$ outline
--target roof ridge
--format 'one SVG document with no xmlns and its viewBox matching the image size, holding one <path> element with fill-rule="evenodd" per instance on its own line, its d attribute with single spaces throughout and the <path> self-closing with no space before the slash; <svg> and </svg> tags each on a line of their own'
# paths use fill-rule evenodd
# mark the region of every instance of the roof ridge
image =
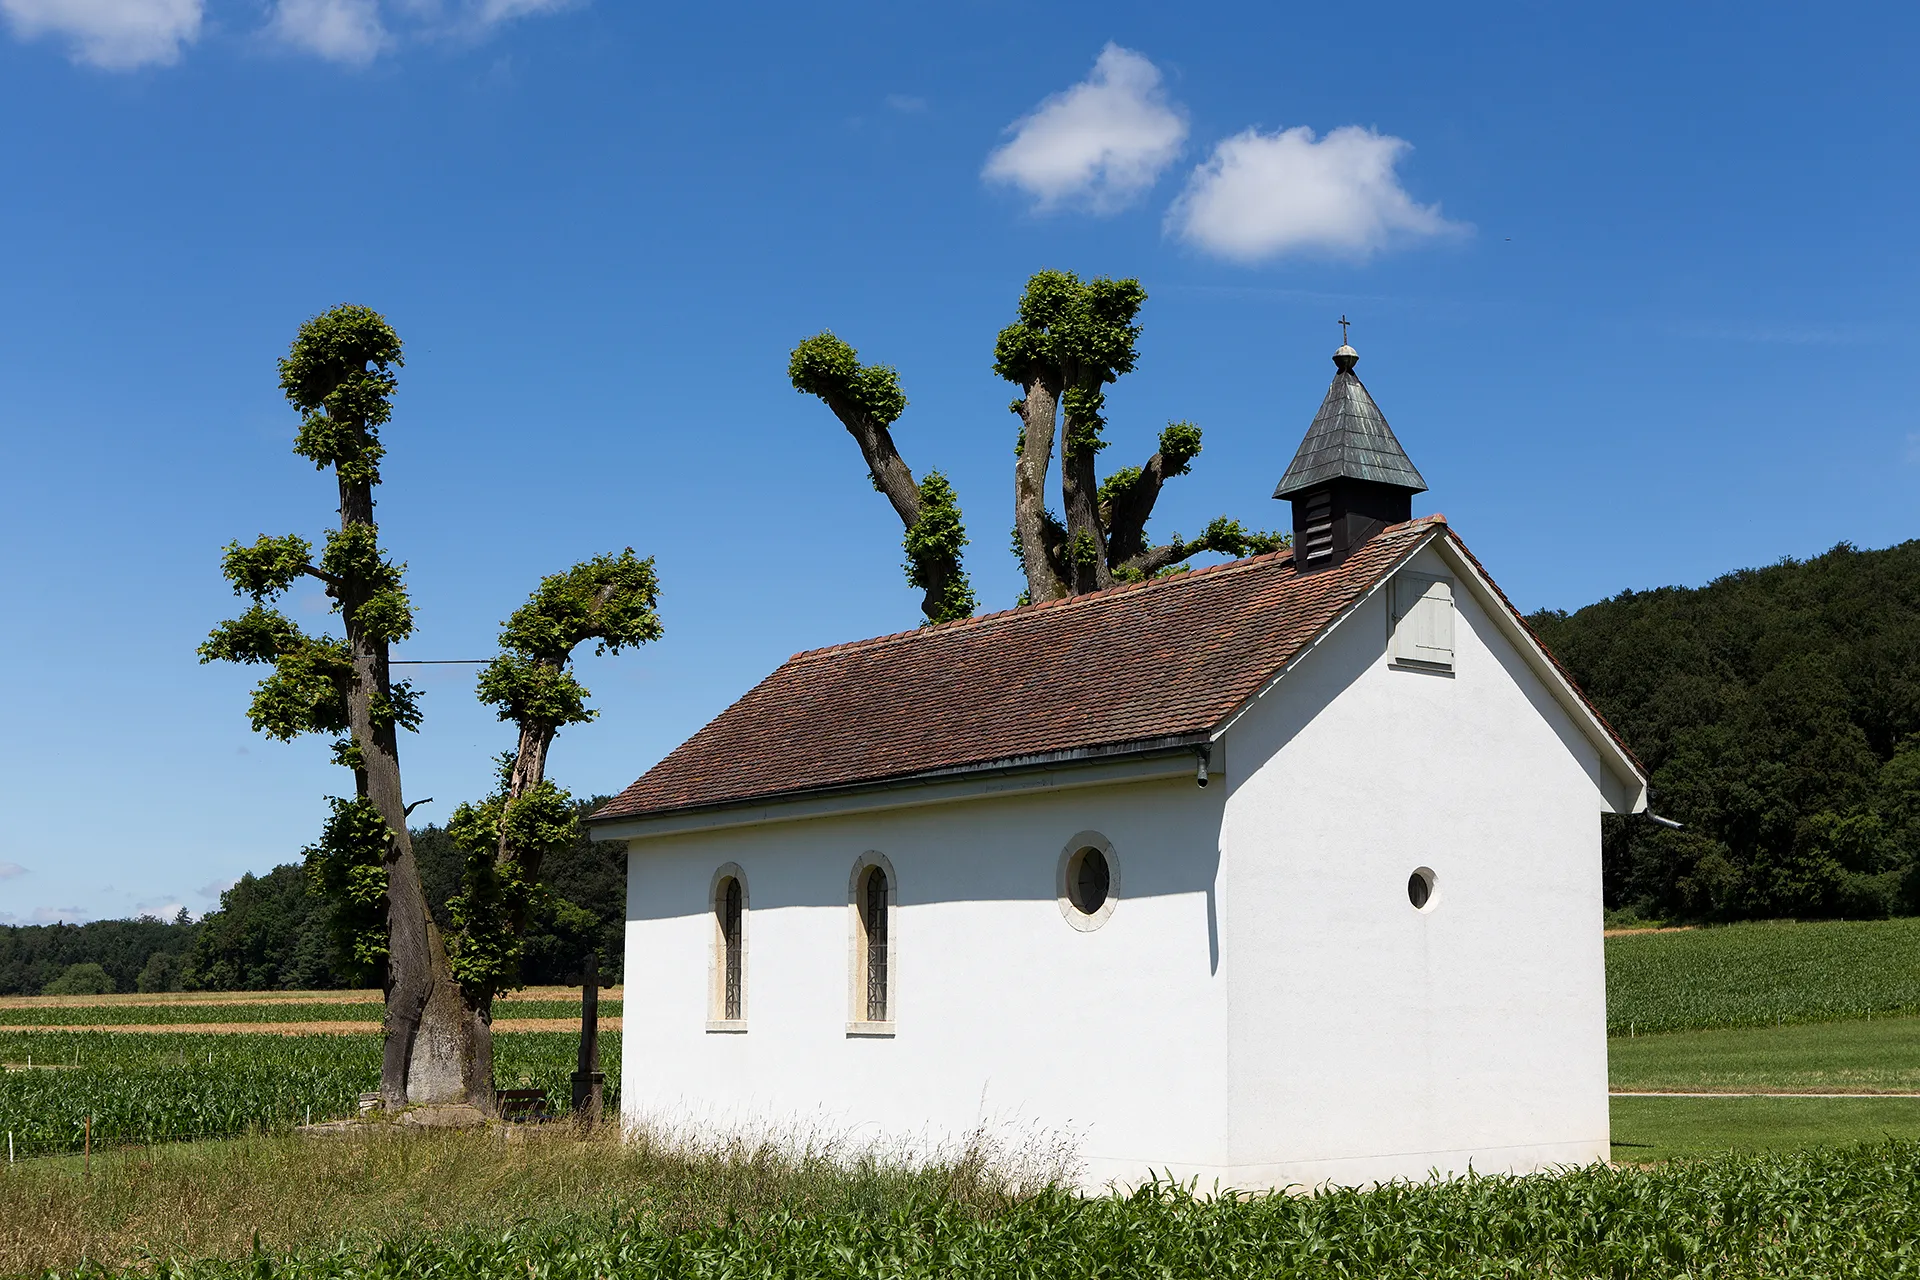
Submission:
<svg viewBox="0 0 1920 1280">
<path fill-rule="evenodd" d="M 1002 610 L 797 652 L 791 655 L 788 661 L 825 656 L 909 639 L 933 633 L 954 631 L 1018 616 L 1025 616 L 1041 610 L 1056 610 L 1086 605 L 1128 593 L 1159 587 L 1173 587 L 1190 580 L 1293 556 L 1290 547 L 1136 582 L 1123 582 L 1100 590 L 1075 594 L 1054 600 L 1018 605 Z"/>
<path fill-rule="evenodd" d="M 1291 545 L 1277 550 L 1135 582 L 1118 583 L 1109 588 L 1011 608 L 792 653 L 787 662 L 827 656 L 899 642 L 934 633 L 955 631 L 1041 611 L 1083 607 L 1127 594 L 1156 588 L 1171 589 L 1195 580 L 1294 557 Z M 1438 513 L 1383 527 L 1376 537 L 1431 523 L 1446 525 L 1446 516 Z"/>
</svg>

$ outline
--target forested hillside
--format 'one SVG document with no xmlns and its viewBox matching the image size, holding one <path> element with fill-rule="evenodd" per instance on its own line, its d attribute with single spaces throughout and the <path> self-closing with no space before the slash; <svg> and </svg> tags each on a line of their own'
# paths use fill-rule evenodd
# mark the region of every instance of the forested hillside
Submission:
<svg viewBox="0 0 1920 1280">
<path fill-rule="evenodd" d="M 1646 822 L 1608 820 L 1604 877 L 1608 906 L 1651 916 L 1720 919 L 1784 916 L 1876 916 L 1920 912 L 1920 540 L 1862 552 L 1844 544 L 1816 558 L 1731 573 L 1703 587 L 1627 592 L 1570 614 L 1547 610 L 1528 619 L 1652 772 L 1654 811 L 1685 823 L 1685 831 L 1663 831 Z"/>
<path fill-rule="evenodd" d="M 100 964 L 115 991 L 326 989 L 348 985 L 336 969 L 325 902 L 310 891 L 306 868 L 290 862 L 259 876 L 248 874 L 222 894 L 220 907 L 196 923 L 147 919 L 0 928 L 0 995 L 40 994 L 77 964 Z M 602 983 L 619 982 L 625 909 L 625 861 L 623 845 L 590 842 L 583 829 L 573 847 L 545 858 L 540 878 L 545 889 L 526 934 L 521 977 L 527 985 L 575 983 L 586 951 L 596 948 Z M 444 927 L 447 901 L 457 892 L 461 857 L 440 826 L 413 828 L 413 841 L 430 904 Z M 582 815 L 601 802 L 600 798 L 579 803 Z"/>
</svg>

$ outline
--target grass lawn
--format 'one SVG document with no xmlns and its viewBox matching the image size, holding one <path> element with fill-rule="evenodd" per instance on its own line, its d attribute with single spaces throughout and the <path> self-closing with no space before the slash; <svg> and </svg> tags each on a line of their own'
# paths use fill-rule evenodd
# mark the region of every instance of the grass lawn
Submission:
<svg viewBox="0 0 1920 1280">
<path fill-rule="evenodd" d="M 1612 1038 L 1609 1043 L 1609 1074 L 1614 1090 L 1736 1091 L 1777 1090 L 1816 1092 L 1920 1092 L 1920 1017 L 1902 1016 L 1853 1021 L 1707 1030 Z"/>
<path fill-rule="evenodd" d="M 1726 1152 L 1790 1151 L 1809 1147 L 1883 1140 L 1887 1138 L 1920 1139 L 1920 1099 L 1862 1097 L 1842 1099 L 1783 1097 L 1743 1098 L 1615 1098 L 1611 1102 L 1613 1160 L 1623 1164 L 1649 1164 L 1676 1157 L 1713 1155 Z"/>
</svg>

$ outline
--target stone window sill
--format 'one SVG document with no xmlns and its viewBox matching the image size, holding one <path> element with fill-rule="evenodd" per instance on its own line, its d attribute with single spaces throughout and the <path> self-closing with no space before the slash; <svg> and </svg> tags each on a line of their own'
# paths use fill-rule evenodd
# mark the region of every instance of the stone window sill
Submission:
<svg viewBox="0 0 1920 1280">
<path fill-rule="evenodd" d="M 896 1024 L 892 1021 L 877 1022 L 873 1021 L 855 1021 L 847 1023 L 846 1034 L 849 1038 L 893 1038 L 896 1033 Z"/>
<path fill-rule="evenodd" d="M 723 1020 L 709 1020 L 706 1024 L 705 1030 L 709 1033 L 736 1034 L 743 1034 L 747 1032 L 749 1026 L 745 1020 Z"/>
</svg>

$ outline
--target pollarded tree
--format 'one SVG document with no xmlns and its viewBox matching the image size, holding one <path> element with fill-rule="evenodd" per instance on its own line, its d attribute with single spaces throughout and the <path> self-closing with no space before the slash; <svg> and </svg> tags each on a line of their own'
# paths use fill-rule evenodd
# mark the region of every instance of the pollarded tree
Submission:
<svg viewBox="0 0 1920 1280">
<path fill-rule="evenodd" d="M 656 612 L 658 586 L 652 558 L 639 559 L 630 547 L 618 556 L 603 555 L 543 579 L 531 598 L 502 625 L 501 653 L 482 671 L 477 694 L 519 729 L 516 750 L 503 756 L 499 790 L 481 803 L 460 805 L 448 825 L 448 836 L 466 856 L 460 891 L 449 903 L 451 965 L 465 998 L 472 1042 L 484 1050 L 491 1075 L 491 1021 L 494 996 L 518 984 L 520 953 L 530 913 L 537 903 L 542 859 L 575 843 L 577 807 L 571 795 L 546 778 L 547 755 L 560 728 L 593 720 L 588 691 L 568 669 L 574 650 L 591 641 L 602 655 L 649 642 L 663 634 Z"/>
<path fill-rule="evenodd" d="M 1096 456 L 1105 446 L 1105 387 L 1133 369 L 1137 357 L 1138 313 L 1147 296 L 1136 279 L 1080 281 L 1072 272 L 1040 271 L 1028 280 L 1015 321 L 996 341 L 994 370 L 1022 389 L 1010 408 L 1023 422 L 1016 446 L 1014 550 L 1021 560 L 1030 601 L 1052 600 L 1153 576 L 1206 551 L 1245 556 L 1285 545 L 1286 535 L 1251 531 L 1223 516 L 1211 521 L 1197 538 L 1149 546 L 1145 529 L 1166 480 L 1185 474 L 1201 448 L 1201 430 L 1189 422 L 1169 423 L 1147 463 L 1096 479 Z M 922 609 L 931 623 L 969 615 L 976 604 L 960 562 L 966 540 L 951 487 L 938 471 L 916 486 L 889 433 L 907 404 L 894 368 L 860 364 L 855 350 L 829 332 L 803 340 L 791 355 L 790 379 L 797 390 L 820 397 L 860 444 L 874 486 L 889 498 L 907 529 L 908 579 L 925 592 Z M 1048 508 L 1045 494 L 1057 433 L 1061 446 L 1061 517 Z"/>
<path fill-rule="evenodd" d="M 1185 474 L 1201 448 L 1201 430 L 1188 422 L 1169 423 L 1145 466 L 1124 468 L 1096 482 L 1095 457 L 1105 446 L 1105 387 L 1133 370 L 1137 358 L 1138 312 L 1148 296 L 1137 280 L 1097 278 L 1083 282 L 1072 272 L 1044 270 L 1031 277 L 1020 301 L 1017 321 L 1001 331 L 995 344 L 994 371 L 1022 389 L 1010 410 L 1022 420 L 1015 470 L 1015 542 L 1033 602 L 1087 592 L 1154 575 L 1207 550 L 1243 556 L 1284 546 L 1283 534 L 1251 532 L 1223 516 L 1209 523 L 1198 538 L 1149 547 L 1144 531 L 1166 479 Z M 1047 510 L 1045 492 L 1058 424 L 1063 520 Z"/>
<path fill-rule="evenodd" d="M 905 527 L 906 572 L 909 582 L 923 592 L 922 609 L 928 622 L 935 623 L 969 616 L 978 604 L 960 560 L 967 540 L 956 496 L 945 476 L 936 469 L 917 482 L 893 442 L 891 428 L 908 405 L 893 367 L 859 364 L 856 350 L 828 331 L 802 341 L 791 354 L 789 372 L 795 390 L 820 397 L 859 444 L 875 489 L 887 497 Z"/>
<path fill-rule="evenodd" d="M 310 732 L 334 736 L 334 758 L 355 777 L 353 799 L 334 798 L 320 841 L 307 851 L 308 871 L 330 903 L 342 956 L 364 977 L 380 979 L 387 999 L 381 1093 L 385 1108 L 464 1100 L 491 1109 L 491 1082 L 474 1077 L 475 1053 L 442 940 L 428 910 L 410 841 L 397 746 L 397 730 L 417 728 L 421 717 L 412 688 L 391 678 L 389 647 L 412 632 L 413 620 L 402 571 L 379 546 L 373 491 L 380 481 L 381 439 L 402 358 L 401 341 L 378 312 L 342 305 L 305 323 L 279 367 L 281 388 L 302 417 L 294 451 L 337 477 L 340 522 L 316 558 L 311 543 L 297 535 L 261 536 L 253 545 L 229 544 L 221 567 L 236 593 L 253 600 L 246 612 L 216 628 L 199 650 L 201 659 L 265 665 L 271 669 L 254 690 L 249 715 L 255 730 L 284 741 Z M 304 576 L 320 580 L 341 622 L 343 637 L 307 633 L 271 603 Z"/>
</svg>

